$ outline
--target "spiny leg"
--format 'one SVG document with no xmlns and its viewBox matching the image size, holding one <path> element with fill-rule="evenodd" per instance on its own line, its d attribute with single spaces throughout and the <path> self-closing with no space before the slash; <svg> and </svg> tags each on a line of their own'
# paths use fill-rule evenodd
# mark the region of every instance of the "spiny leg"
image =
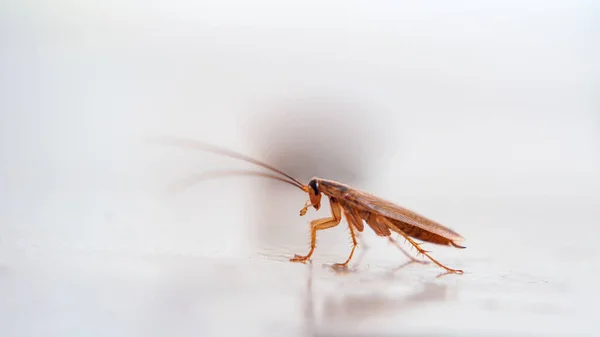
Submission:
<svg viewBox="0 0 600 337">
<path fill-rule="evenodd" d="M 354 235 L 357 242 L 357 246 L 359 246 L 363 249 L 361 249 L 358 257 L 354 259 L 356 263 L 355 262 L 355 266 L 358 266 L 362 261 L 367 251 L 371 247 L 369 247 L 364 239 L 361 234 L 364 230 L 364 221 L 361 217 L 358 211 L 352 208 L 345 207 L 343 210 L 347 212 L 346 217 L 347 219 L 349 214 L 352 221 L 352 226 L 354 230 Z"/>
<path fill-rule="evenodd" d="M 355 260 L 355 268 L 354 266 L 355 272 L 357 267 L 357 266 L 361 264 L 367 251 L 369 247 L 361 240 L 360 232 L 355 231 L 354 234 L 356 238 L 357 243 L 356 247 L 361 246 L 362 248 L 359 253 L 357 257 L 352 256 L 353 260 L 354 262 Z M 348 261 L 347 260 L 346 264 L 334 264 L 330 266 L 334 271 L 339 272 L 346 272 L 350 271 L 347 265 Z"/>
<path fill-rule="evenodd" d="M 451 273 L 463 274 L 463 271 L 450 268 L 442 264 L 429 255 L 426 251 L 421 248 L 418 243 L 413 240 L 407 235 L 403 232 L 396 228 L 390 221 L 383 217 L 379 217 L 380 221 L 384 223 L 392 230 L 396 232 L 401 235 L 408 241 L 417 249 L 419 253 L 429 258 L 433 262 L 440 267 L 446 270 Z"/>
<path fill-rule="evenodd" d="M 332 217 L 313 220 L 311 223 L 311 246 L 310 250 L 307 255 L 303 256 L 297 254 L 289 261 L 296 262 L 304 262 L 309 259 L 312 255 L 316 246 L 316 233 L 318 230 L 322 230 L 334 227 L 340 223 L 341 219 L 341 205 L 334 199 L 330 197 L 330 204 L 332 213 Z"/>
<path fill-rule="evenodd" d="M 290 261 L 295 262 L 304 262 L 309 259 L 312 255 L 315 249 L 316 245 L 316 232 L 319 230 L 323 230 L 337 226 L 340 222 L 340 219 L 330 218 L 325 218 L 321 219 L 315 220 L 311 222 L 311 246 L 310 250 L 307 255 L 303 256 L 295 254 L 294 258 L 290 259 Z"/>
<path fill-rule="evenodd" d="M 349 256 L 345 262 L 343 263 L 336 263 L 332 266 L 335 268 L 346 268 L 348 264 L 352 258 L 356 248 L 358 244 L 354 230 L 354 218 L 351 217 L 345 209 L 344 212 L 346 219 L 348 223 L 348 227 L 350 231 L 353 245 Z"/>
<path fill-rule="evenodd" d="M 358 245 L 362 247 L 357 258 L 355 258 L 355 266 L 359 265 L 362 261 L 364 257 L 366 252 L 369 248 L 369 246 L 363 242 L 365 241 L 361 239 L 362 237 L 359 233 L 355 233 L 355 236 L 357 240 L 358 244 Z"/>
<path fill-rule="evenodd" d="M 388 240 L 393 244 L 405 255 L 410 259 L 409 263 L 417 263 L 426 264 L 429 262 L 425 261 L 422 261 L 410 255 L 397 241 L 390 236 L 388 236 Z"/>
<path fill-rule="evenodd" d="M 393 244 L 405 255 L 410 259 L 409 263 L 417 262 L 418 263 L 425 263 L 408 254 L 391 236 L 392 232 L 398 230 L 394 227 L 396 226 L 390 227 L 386 223 L 382 221 L 383 217 L 377 215 L 372 213 L 368 213 L 361 215 L 365 221 L 378 236 L 383 237 L 387 237 L 389 241 Z"/>
</svg>

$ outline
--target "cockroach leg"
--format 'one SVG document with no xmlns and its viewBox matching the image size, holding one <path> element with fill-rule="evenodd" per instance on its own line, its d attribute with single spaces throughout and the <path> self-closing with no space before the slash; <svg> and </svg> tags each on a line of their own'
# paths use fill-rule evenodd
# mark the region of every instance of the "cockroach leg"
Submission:
<svg viewBox="0 0 600 337">
<path fill-rule="evenodd" d="M 350 231 L 353 245 L 349 256 L 345 262 L 343 263 L 337 263 L 332 266 L 335 268 L 339 268 L 341 267 L 345 269 L 352 258 L 356 248 L 358 244 L 354 231 L 354 226 L 352 222 L 354 220 L 350 220 L 353 218 L 349 218 L 347 212 L 345 211 L 347 222 L 348 220 L 348 227 Z"/>
<path fill-rule="evenodd" d="M 295 254 L 294 258 L 290 259 L 290 261 L 295 262 L 304 262 L 309 259 L 312 255 L 315 249 L 316 245 L 316 232 L 319 230 L 323 230 L 337 226 L 340 223 L 340 219 L 330 218 L 325 218 L 321 219 L 315 220 L 311 223 L 311 246 L 310 250 L 307 255 L 303 256 Z"/>
<path fill-rule="evenodd" d="M 423 264 L 428 264 L 428 262 L 417 259 L 412 256 L 403 248 L 401 246 L 397 241 L 390 236 L 388 236 L 388 240 L 393 244 L 405 255 L 412 261 L 408 261 L 411 262 Z"/>
<path fill-rule="evenodd" d="M 309 207 L 313 206 L 312 205 L 311 201 L 309 199 L 305 204 L 303 208 L 300 211 L 300 216 L 304 216 L 307 212 Z"/>
<path fill-rule="evenodd" d="M 311 221 L 311 246 L 310 250 L 307 255 L 303 256 L 295 254 L 294 258 L 289 259 L 292 262 L 306 262 L 312 255 L 315 249 L 316 245 L 316 234 L 318 230 L 323 230 L 337 226 L 341 221 L 341 211 L 342 213 L 341 205 L 334 200 L 336 199 L 330 198 L 330 204 L 333 217 L 328 218 L 324 218 Z"/>
<path fill-rule="evenodd" d="M 355 265 L 359 265 L 362 261 L 366 252 L 369 248 L 369 246 L 364 243 L 364 240 L 361 240 L 361 237 L 359 233 L 355 233 L 355 236 L 357 240 L 357 242 L 361 242 L 359 244 L 362 248 L 358 256 L 355 260 Z M 358 260 L 358 261 L 356 260 L 357 258 Z"/>
<path fill-rule="evenodd" d="M 442 264 L 429 255 L 426 251 L 421 248 L 418 243 L 413 240 L 407 235 L 398 229 L 387 219 L 383 217 L 378 217 L 378 219 L 391 229 L 401 235 L 408 241 L 417 249 L 419 253 L 429 258 L 433 262 L 440 267 L 448 271 L 450 273 L 461 274 L 465 273 L 461 270 L 453 269 L 446 266 Z"/>
</svg>

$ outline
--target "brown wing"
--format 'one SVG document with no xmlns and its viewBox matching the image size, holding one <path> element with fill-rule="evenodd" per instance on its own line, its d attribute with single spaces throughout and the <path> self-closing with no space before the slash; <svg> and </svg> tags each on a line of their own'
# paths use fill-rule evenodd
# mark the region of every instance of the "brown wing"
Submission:
<svg viewBox="0 0 600 337">
<path fill-rule="evenodd" d="M 414 226 L 433 233 L 450 240 L 455 241 L 464 241 L 463 237 L 454 231 L 440 224 L 417 213 L 396 204 L 356 189 L 352 189 L 345 194 L 345 202 L 353 206 L 370 212 L 374 212 L 386 217 Z"/>
</svg>

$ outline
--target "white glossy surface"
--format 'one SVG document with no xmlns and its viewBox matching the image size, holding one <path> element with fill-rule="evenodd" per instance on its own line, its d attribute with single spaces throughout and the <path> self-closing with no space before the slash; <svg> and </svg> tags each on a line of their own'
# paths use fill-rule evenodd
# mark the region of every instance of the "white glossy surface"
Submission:
<svg viewBox="0 0 600 337">
<path fill-rule="evenodd" d="M 0 336 L 304 336 L 451 335 L 455 336 L 598 335 L 598 224 L 600 220 L 600 109 L 596 92 L 600 62 L 597 5 L 587 1 L 528 3 L 517 2 L 432 4 L 319 2 L 168 2 L 25 1 L 0 4 L 0 93 Z M 398 250 L 368 232 L 363 236 L 368 248 L 356 272 L 341 276 L 321 265 L 342 261 L 350 250 L 344 225 L 320 234 L 313 266 L 289 263 L 286 258 L 307 251 L 308 221 L 327 214 L 329 207 L 297 217 L 306 197 L 289 186 L 245 177 L 209 181 L 169 194 L 166 188 L 180 179 L 205 170 L 248 168 L 242 164 L 191 151 L 148 145 L 140 139 L 155 134 L 179 136 L 208 141 L 259 157 L 305 180 L 315 175 L 347 182 L 418 211 L 449 226 L 466 237 L 466 250 L 427 246 L 442 263 L 465 270 L 465 275 L 436 278 L 440 270 L 433 266 L 412 265 L 393 271 L 407 260 Z"/>
</svg>

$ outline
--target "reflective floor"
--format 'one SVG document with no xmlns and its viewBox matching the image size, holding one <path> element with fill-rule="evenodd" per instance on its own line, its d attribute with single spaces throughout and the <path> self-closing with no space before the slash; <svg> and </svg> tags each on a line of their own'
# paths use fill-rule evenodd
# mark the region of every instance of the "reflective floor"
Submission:
<svg viewBox="0 0 600 337">
<path fill-rule="evenodd" d="M 575 268 L 569 276 L 557 274 L 543 277 L 528 272 L 524 264 L 518 269 L 493 268 L 492 261 L 470 259 L 445 260 L 450 265 L 465 268 L 465 274 L 439 276 L 440 270 L 434 266 L 418 264 L 378 265 L 368 262 L 368 251 L 347 271 L 334 271 L 324 257 L 306 265 L 286 262 L 285 257 L 258 256 L 251 258 L 207 258 L 172 254 L 154 255 L 114 254 L 81 250 L 52 250 L 31 247 L 10 251 L 4 250 L 0 264 L 0 324 L 6 337 L 29 336 L 488 336 L 597 335 L 599 330 L 595 320 L 595 304 L 591 304 L 594 281 Z"/>
</svg>

